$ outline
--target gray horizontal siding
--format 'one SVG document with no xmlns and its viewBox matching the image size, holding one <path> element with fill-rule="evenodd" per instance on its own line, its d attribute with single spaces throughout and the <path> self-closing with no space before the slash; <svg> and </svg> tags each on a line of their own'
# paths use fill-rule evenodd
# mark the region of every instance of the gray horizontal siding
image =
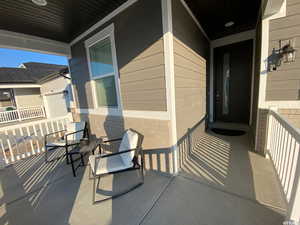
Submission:
<svg viewBox="0 0 300 225">
<path fill-rule="evenodd" d="M 89 78 L 84 41 L 113 22 L 115 26 L 115 41 L 120 80 L 121 96 L 124 110 L 166 111 L 166 90 L 165 85 L 164 62 L 162 31 L 161 0 L 140 0 L 127 9 L 74 45 L 71 47 L 72 55 L 70 62 L 71 73 L 76 90 L 80 108 L 89 108 L 93 107 L 93 103 Z"/>
<path fill-rule="evenodd" d="M 275 71 L 268 73 L 266 95 L 266 101 L 292 101 L 299 100 L 300 80 L 300 62 L 299 60 L 300 54 L 298 50 L 296 53 L 296 61 L 290 64 L 283 64 Z M 297 0 L 287 0 L 287 16 L 270 21 L 269 42 L 269 55 L 271 55 L 273 48 L 278 49 L 279 47 L 279 41 L 281 40 L 294 38 L 295 42 L 295 47 L 300 49 L 300 2 Z"/>
<path fill-rule="evenodd" d="M 175 88 L 176 106 L 177 128 L 177 136 L 179 140 L 186 133 L 187 129 L 191 127 L 197 123 L 206 113 L 206 63 L 205 59 L 200 56 L 195 52 L 191 49 L 183 44 L 180 40 L 176 39 L 174 41 L 174 56 Z"/>
<path fill-rule="evenodd" d="M 173 0 L 172 3 L 174 42 L 174 62 L 175 84 L 175 93 L 177 136 L 178 139 L 182 138 L 186 133 L 188 128 L 192 127 L 204 117 L 206 113 L 206 79 L 207 75 L 206 66 L 206 62 L 209 56 L 209 43 L 180 1 L 181 0 Z"/>
<path fill-rule="evenodd" d="M 163 43 L 163 39 L 161 38 L 146 49 L 126 65 L 120 69 L 120 77 L 122 101 L 125 109 L 132 110 L 166 111 L 166 85 L 164 73 L 164 64 Z"/>
</svg>

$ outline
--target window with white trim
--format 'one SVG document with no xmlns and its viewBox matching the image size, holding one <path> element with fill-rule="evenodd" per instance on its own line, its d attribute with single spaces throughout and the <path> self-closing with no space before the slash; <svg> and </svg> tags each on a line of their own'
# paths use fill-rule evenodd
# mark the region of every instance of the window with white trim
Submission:
<svg viewBox="0 0 300 225">
<path fill-rule="evenodd" d="M 119 107 L 118 86 L 117 63 L 116 63 L 114 42 L 113 31 L 113 24 L 102 31 L 92 37 L 85 42 L 86 49 L 87 49 L 90 77 L 93 83 L 92 85 L 95 103 L 93 104 L 97 107 Z"/>
</svg>

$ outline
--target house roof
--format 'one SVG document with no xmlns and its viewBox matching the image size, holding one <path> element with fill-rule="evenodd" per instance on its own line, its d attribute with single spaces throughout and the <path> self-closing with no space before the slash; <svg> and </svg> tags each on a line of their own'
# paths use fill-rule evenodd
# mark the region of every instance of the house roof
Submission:
<svg viewBox="0 0 300 225">
<path fill-rule="evenodd" d="M 65 74 L 68 73 L 68 67 L 64 65 L 50 64 L 31 62 L 26 62 L 28 63 L 23 63 L 20 67 L 16 68 L 0 67 L 0 83 L 38 83 L 43 80 L 48 79 L 53 76 L 53 77 L 61 74 Z"/>
</svg>

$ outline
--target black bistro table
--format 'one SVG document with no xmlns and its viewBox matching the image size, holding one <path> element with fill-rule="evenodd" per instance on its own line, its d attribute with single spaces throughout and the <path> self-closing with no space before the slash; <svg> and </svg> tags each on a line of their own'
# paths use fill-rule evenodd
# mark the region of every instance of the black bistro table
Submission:
<svg viewBox="0 0 300 225">
<path fill-rule="evenodd" d="M 96 149 L 99 148 L 102 141 L 102 139 L 100 138 L 94 138 L 90 140 L 85 140 L 80 143 L 80 144 L 73 147 L 73 148 L 68 154 L 70 158 L 73 175 L 75 178 L 76 176 L 76 170 L 80 167 L 86 166 L 85 165 L 84 160 L 84 156 L 91 153 L 94 154 Z M 77 161 L 80 160 L 80 162 L 75 168 L 75 162 Z M 78 156 L 80 156 L 78 158 L 74 158 L 76 154 Z"/>
</svg>

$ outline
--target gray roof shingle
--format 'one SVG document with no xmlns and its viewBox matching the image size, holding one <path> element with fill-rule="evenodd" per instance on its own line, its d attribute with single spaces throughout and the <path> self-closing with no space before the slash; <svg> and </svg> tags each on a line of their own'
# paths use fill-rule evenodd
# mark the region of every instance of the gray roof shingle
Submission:
<svg viewBox="0 0 300 225">
<path fill-rule="evenodd" d="M 31 62 L 26 62 L 28 63 L 23 63 L 24 67 L 16 68 L 0 67 L 0 83 L 37 83 L 41 80 L 49 76 L 60 74 L 58 73 L 64 74 L 68 73 L 68 67 L 64 65 L 50 64 Z"/>
</svg>

